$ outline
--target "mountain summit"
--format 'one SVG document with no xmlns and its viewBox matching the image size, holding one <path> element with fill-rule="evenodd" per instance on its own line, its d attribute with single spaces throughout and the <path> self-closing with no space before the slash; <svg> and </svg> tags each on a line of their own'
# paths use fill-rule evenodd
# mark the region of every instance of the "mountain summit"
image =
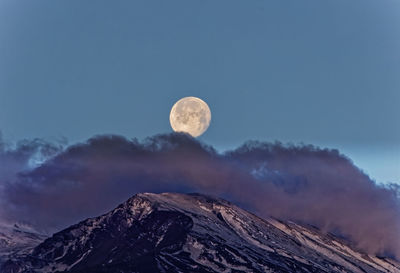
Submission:
<svg viewBox="0 0 400 273">
<path fill-rule="evenodd" d="M 284 222 L 272 218 L 262 219 L 224 200 L 197 194 L 188 194 L 166 193 L 161 194 L 143 193 L 134 196 L 108 213 L 95 218 L 88 219 L 55 234 L 26 254 L 13 256 L 5 263 L 0 271 L 6 273 L 72 272 L 76 273 L 105 272 L 109 273 L 136 272 L 162 273 L 167 272 L 305 272 L 400 272 L 400 263 L 389 259 L 363 254 L 353 249 L 344 241 L 329 234 L 324 234 L 312 227 L 299 225 L 292 222 Z"/>
</svg>

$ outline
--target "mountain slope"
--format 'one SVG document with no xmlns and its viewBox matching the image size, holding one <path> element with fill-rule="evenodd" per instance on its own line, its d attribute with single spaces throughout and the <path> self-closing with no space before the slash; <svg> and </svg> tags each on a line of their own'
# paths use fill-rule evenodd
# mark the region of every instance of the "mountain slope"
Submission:
<svg viewBox="0 0 400 273">
<path fill-rule="evenodd" d="M 18 224 L 11 225 L 2 223 L 4 224 L 0 224 L 0 266 L 4 260 L 11 255 L 19 255 L 27 253 L 31 250 L 36 246 L 47 238 L 46 236 L 39 233 L 31 227 L 26 225 Z"/>
<path fill-rule="evenodd" d="M 1 271 L 5 273 L 15 272 L 142 272 L 320 272 L 400 272 L 400 264 L 394 261 L 362 254 L 352 249 L 342 241 L 330 235 L 324 235 L 314 228 L 301 226 L 290 222 L 282 222 L 271 218 L 263 220 L 223 200 L 195 194 L 190 195 L 170 193 L 158 194 L 145 193 L 136 195 L 110 212 L 99 217 L 86 220 L 55 234 L 34 249 L 30 255 L 22 255 L 18 258 L 14 258 L 5 263 Z"/>
</svg>

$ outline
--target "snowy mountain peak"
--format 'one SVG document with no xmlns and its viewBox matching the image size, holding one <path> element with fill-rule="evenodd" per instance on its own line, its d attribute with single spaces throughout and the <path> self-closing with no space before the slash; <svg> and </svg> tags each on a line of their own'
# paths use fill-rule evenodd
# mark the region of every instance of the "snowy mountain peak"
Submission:
<svg viewBox="0 0 400 273">
<path fill-rule="evenodd" d="M 380 258 L 360 253 L 353 249 L 345 242 L 331 235 L 323 234 L 316 229 L 289 222 L 279 221 L 273 218 L 262 219 L 224 200 L 198 194 L 161 193 L 163 194 L 143 193 L 134 196 L 108 213 L 95 218 L 88 219 L 57 233 L 33 249 L 29 255 L 21 255 L 5 263 L 1 272 L 109 272 L 293 272 L 400 272 L 400 264 L 393 260 Z"/>
</svg>

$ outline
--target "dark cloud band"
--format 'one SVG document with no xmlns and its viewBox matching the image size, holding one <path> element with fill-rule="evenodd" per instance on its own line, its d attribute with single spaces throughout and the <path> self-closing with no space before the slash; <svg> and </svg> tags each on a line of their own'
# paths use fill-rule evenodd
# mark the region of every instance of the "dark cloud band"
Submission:
<svg viewBox="0 0 400 273">
<path fill-rule="evenodd" d="M 112 208 L 135 193 L 148 191 L 155 192 L 173 191 L 178 192 L 199 192 L 220 196 L 251 210 L 262 217 L 271 215 L 280 218 L 304 222 L 315 225 L 327 232 L 334 232 L 350 239 L 359 248 L 367 252 L 400 258 L 400 212 L 399 189 L 394 186 L 379 186 L 336 150 L 319 149 L 313 146 L 293 146 L 277 143 L 249 142 L 235 150 L 221 154 L 214 149 L 184 134 L 156 135 L 141 142 L 117 136 L 100 136 L 90 139 L 85 143 L 71 146 L 64 150 L 42 142 L 28 142 L 12 151 L 3 147 L 0 156 L 3 164 L 10 164 L 20 153 L 25 155 L 9 174 L 1 176 L 3 217 L 15 221 L 28 221 L 41 228 L 59 229 L 87 217 L 95 216 Z M 38 167 L 31 169 L 26 168 L 27 160 L 39 148 L 48 147 L 50 158 Z"/>
</svg>

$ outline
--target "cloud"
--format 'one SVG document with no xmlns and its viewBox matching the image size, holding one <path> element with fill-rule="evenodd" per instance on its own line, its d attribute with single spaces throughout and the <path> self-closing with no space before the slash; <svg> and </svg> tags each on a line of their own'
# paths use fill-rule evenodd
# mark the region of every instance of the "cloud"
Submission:
<svg viewBox="0 0 400 273">
<path fill-rule="evenodd" d="M 55 155 L 61 152 L 63 148 L 62 142 L 55 144 L 49 143 L 40 139 L 26 140 L 19 141 L 13 145 L 5 142 L 2 138 L 1 131 L 0 134 L 0 194 L 6 191 L 8 186 L 18 182 L 19 176 L 20 173 L 31 169 Z M 1 216 L 10 213 L 6 210 L 10 204 L 6 203 L 8 199 L 3 193 L 0 197 L 0 219 L 4 217 Z"/>
<path fill-rule="evenodd" d="M 251 210 L 262 217 L 271 216 L 303 222 L 317 226 L 326 232 L 334 232 L 350 239 L 355 246 L 369 253 L 394 256 L 400 259 L 400 211 L 399 188 L 394 186 L 379 186 L 336 150 L 321 149 L 313 146 L 296 146 L 277 143 L 248 142 L 236 149 L 223 154 L 187 135 L 175 133 L 151 137 L 141 142 L 135 139 L 129 140 L 123 137 L 110 135 L 91 138 L 85 143 L 71 146 L 51 157 L 39 166 L 31 169 L 23 168 L 27 161 L 25 156 L 20 171 L 11 179 L 3 181 L 2 197 L 5 218 L 15 221 L 27 221 L 39 227 L 56 230 L 88 217 L 96 216 L 109 210 L 138 192 L 198 192 L 220 196 Z M 14 149 L 13 153 L 18 154 L 31 145 L 27 145 Z M 32 143 L 32 147 L 37 147 L 37 143 Z M 2 154 L 8 154 L 3 148 Z"/>
</svg>

